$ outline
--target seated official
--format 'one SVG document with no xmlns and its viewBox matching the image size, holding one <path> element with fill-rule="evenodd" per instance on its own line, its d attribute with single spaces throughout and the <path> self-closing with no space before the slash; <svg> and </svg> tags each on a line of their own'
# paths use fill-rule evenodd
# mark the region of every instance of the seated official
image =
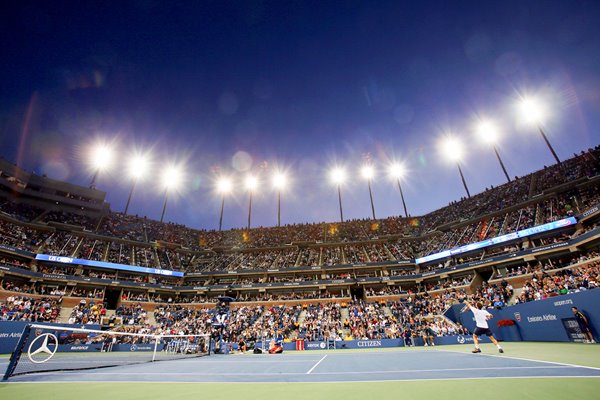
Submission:
<svg viewBox="0 0 600 400">
<path fill-rule="evenodd" d="M 268 349 L 269 354 L 279 354 L 283 352 L 283 348 L 281 344 L 274 339 L 272 339 L 269 346 L 269 351 Z"/>
</svg>

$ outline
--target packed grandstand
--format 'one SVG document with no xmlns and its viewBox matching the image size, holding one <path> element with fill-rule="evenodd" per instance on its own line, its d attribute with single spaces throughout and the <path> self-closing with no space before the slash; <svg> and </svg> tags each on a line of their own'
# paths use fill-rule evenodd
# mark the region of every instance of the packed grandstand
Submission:
<svg viewBox="0 0 600 400">
<path fill-rule="evenodd" d="M 103 192 L 31 176 L 2 160 L 0 175 L 0 321 L 27 321 L 101 325 L 107 328 L 139 333 L 190 334 L 214 333 L 218 304 L 222 298 L 233 299 L 224 330 L 219 332 L 227 342 L 255 342 L 264 337 L 280 337 L 286 340 L 336 340 L 405 338 L 466 334 L 462 326 L 443 315 L 449 307 L 465 298 L 483 301 L 489 307 L 500 307 L 599 287 L 600 148 L 596 147 L 557 164 L 532 173 L 421 216 L 356 220 L 339 223 L 318 223 L 219 231 L 206 231 L 112 211 L 102 202 Z"/>
</svg>

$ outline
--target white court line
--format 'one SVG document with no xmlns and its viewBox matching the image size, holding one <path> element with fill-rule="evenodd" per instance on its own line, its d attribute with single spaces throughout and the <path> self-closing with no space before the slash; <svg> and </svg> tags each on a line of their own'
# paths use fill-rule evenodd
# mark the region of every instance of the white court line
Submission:
<svg viewBox="0 0 600 400">
<path fill-rule="evenodd" d="M 513 370 L 536 369 L 563 369 L 563 366 L 527 366 L 513 367 L 508 366 L 504 367 L 484 367 L 462 368 L 437 369 L 404 370 L 352 371 L 318 372 L 312 375 L 347 375 L 358 374 L 362 375 L 371 374 L 387 374 L 391 373 L 398 374 L 423 373 L 426 372 L 446 372 L 467 371 L 498 370 Z M 314 369 L 325 357 L 323 357 L 318 363 L 313 366 L 309 372 L 270 372 L 266 373 L 254 372 L 220 372 L 216 373 L 180 372 L 145 372 L 141 374 L 145 375 L 176 376 L 234 376 L 267 376 L 282 375 L 289 376 L 310 374 Z M 90 373 L 80 372 L 72 372 L 64 371 L 60 373 L 54 372 L 39 373 L 38 376 L 50 376 L 54 375 L 59 376 L 72 376 L 87 375 Z M 140 372 L 92 372 L 93 375 L 113 376 L 116 375 L 140 375 Z"/>
<path fill-rule="evenodd" d="M 558 362 L 533 359 L 509 356 L 504 353 L 504 355 L 489 354 L 481 353 L 477 353 L 472 356 L 478 357 L 483 356 L 499 358 L 511 359 L 525 361 L 542 363 L 559 365 L 577 368 L 591 369 L 600 371 L 600 368 L 575 364 L 564 363 Z M 461 351 L 450 350 L 436 349 L 436 351 L 454 353 L 468 355 L 471 353 L 459 352 Z"/>
<path fill-rule="evenodd" d="M 325 383 L 330 384 L 337 384 L 341 383 L 346 384 L 380 383 L 397 382 L 443 381 L 483 380 L 510 379 L 575 379 L 599 379 L 600 377 L 594 376 L 521 376 L 510 377 L 476 377 L 454 378 L 433 378 L 390 380 L 371 380 L 349 381 L 297 381 L 293 382 L 273 381 L 264 381 L 260 382 L 256 381 L 244 382 L 227 382 L 228 385 L 232 385 L 280 384 L 321 384 Z M 9 381 L 1 383 L 14 385 L 25 384 L 120 384 L 198 384 L 207 384 L 222 385 L 224 381 L 79 381 Z"/>
<path fill-rule="evenodd" d="M 327 354 L 325 355 L 315 364 L 313 366 L 308 372 L 305 373 L 307 374 L 311 374 L 311 373 L 327 356 Z"/>
<path fill-rule="evenodd" d="M 245 360 L 238 358 L 233 359 L 225 360 L 218 360 L 206 359 L 200 363 L 207 364 L 232 364 L 236 365 L 245 364 L 267 363 L 288 364 L 305 363 L 309 362 L 312 363 L 316 361 L 313 357 L 313 359 L 289 360 L 285 359 L 265 358 L 261 359 Z M 176 360 L 157 360 L 160 361 L 178 361 Z M 139 364 L 130 364 L 133 365 L 144 365 L 144 362 Z"/>
</svg>

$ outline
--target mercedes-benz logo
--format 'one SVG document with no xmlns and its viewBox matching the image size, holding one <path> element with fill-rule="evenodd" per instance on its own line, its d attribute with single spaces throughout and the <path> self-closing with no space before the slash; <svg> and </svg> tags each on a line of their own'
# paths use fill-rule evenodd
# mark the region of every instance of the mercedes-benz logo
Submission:
<svg viewBox="0 0 600 400">
<path fill-rule="evenodd" d="M 463 344 L 465 343 L 465 339 L 464 336 L 460 335 L 457 337 L 457 341 L 459 344 Z"/>
<path fill-rule="evenodd" d="M 27 354 L 30 361 L 34 363 L 42 363 L 46 362 L 51 359 L 56 352 L 58 348 L 58 339 L 54 334 L 50 333 L 46 333 L 37 337 L 33 340 L 29 346 Z M 32 357 L 39 354 L 46 354 L 47 357 L 40 359 L 35 359 Z M 33 351 L 32 350 L 39 343 L 41 343 L 37 349 Z"/>
</svg>

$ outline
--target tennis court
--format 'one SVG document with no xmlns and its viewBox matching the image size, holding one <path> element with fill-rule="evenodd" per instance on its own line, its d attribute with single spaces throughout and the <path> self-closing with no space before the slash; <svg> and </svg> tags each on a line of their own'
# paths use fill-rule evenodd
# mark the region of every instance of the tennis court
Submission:
<svg viewBox="0 0 600 400">
<path fill-rule="evenodd" d="M 565 390 L 575 383 L 580 393 L 569 388 L 571 398 L 600 398 L 600 371 L 598 346 L 558 344 L 515 344 L 506 345 L 506 354 L 499 354 L 492 345 L 483 346 L 484 354 L 470 354 L 470 347 L 460 346 L 381 350 L 352 350 L 289 352 L 279 355 L 263 355 L 243 354 L 223 355 L 78 371 L 58 371 L 12 377 L 4 387 L 9 392 L 20 392 L 25 385 L 30 388 L 27 393 L 46 390 L 59 382 L 66 391 L 70 382 L 79 385 L 83 383 L 104 389 L 119 387 L 116 383 L 126 384 L 135 394 L 144 393 L 148 396 L 156 395 L 154 383 L 176 384 L 168 396 L 176 398 L 181 394 L 182 383 L 195 383 L 205 394 L 209 383 L 217 383 L 220 389 L 208 389 L 208 392 L 238 392 L 249 399 L 258 397 L 260 384 L 271 386 L 282 383 L 291 390 L 294 384 L 304 384 L 298 395 L 317 397 L 329 392 L 323 386 L 335 387 L 340 384 L 352 384 L 355 389 L 349 396 L 362 393 L 365 397 L 383 390 L 378 396 L 393 397 L 383 389 L 389 384 L 397 385 L 424 382 L 420 390 L 431 390 L 435 387 L 444 398 L 452 398 L 451 389 L 457 382 L 468 383 L 474 390 L 480 381 L 488 387 L 490 381 L 506 381 L 520 380 L 526 389 L 545 388 L 544 397 L 551 398 L 563 392 L 553 388 L 557 386 Z M 64 363 L 81 362 L 81 353 L 59 360 Z M 587 390 L 591 391 L 599 397 L 589 397 Z M 1 366 L 5 368 L 8 360 L 3 358 Z M 574 363 L 579 358 L 582 364 Z M 319 386 L 318 393 L 312 392 Z M 293 396 L 293 389 L 287 396 Z M 569 354 L 565 349 L 573 349 Z M 124 354 L 114 354 L 119 358 Z M 183 393 L 190 392 L 188 387 Z"/>
</svg>

